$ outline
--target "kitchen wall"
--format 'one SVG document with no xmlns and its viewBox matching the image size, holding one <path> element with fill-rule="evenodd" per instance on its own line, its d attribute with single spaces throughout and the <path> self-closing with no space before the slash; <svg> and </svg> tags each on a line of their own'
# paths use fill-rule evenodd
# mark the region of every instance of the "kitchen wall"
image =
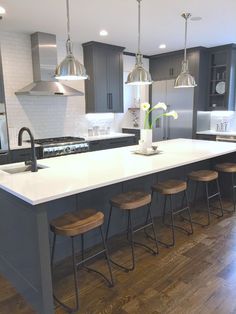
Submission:
<svg viewBox="0 0 236 314">
<path fill-rule="evenodd" d="M 71 135 L 78 136 L 87 135 L 88 128 L 94 125 L 105 126 L 110 126 L 111 130 L 116 132 L 120 131 L 123 124 L 129 124 L 130 115 L 127 111 L 127 108 L 133 105 L 133 93 L 125 93 L 126 97 L 125 102 L 124 114 L 114 114 L 110 113 L 104 114 L 85 114 L 85 96 L 66 97 L 39 96 L 16 96 L 14 92 L 25 86 L 33 81 L 30 37 L 28 34 L 4 32 L 0 32 L 2 54 L 6 101 L 10 141 L 10 145 L 15 145 L 18 131 L 23 126 L 29 127 L 33 132 L 36 138 Z M 124 56 L 124 72 L 128 72 L 134 67 L 135 58 L 131 56 Z M 58 52 L 58 61 L 62 60 L 65 55 L 65 44 L 64 40 L 57 40 Z M 81 45 L 74 43 L 74 55 L 83 63 L 83 53 Z M 67 84 L 84 92 L 84 81 L 66 82 Z M 148 89 L 141 91 L 141 95 L 142 101 L 148 101 Z M 145 59 L 145 67 L 149 68 L 149 60 Z"/>
</svg>

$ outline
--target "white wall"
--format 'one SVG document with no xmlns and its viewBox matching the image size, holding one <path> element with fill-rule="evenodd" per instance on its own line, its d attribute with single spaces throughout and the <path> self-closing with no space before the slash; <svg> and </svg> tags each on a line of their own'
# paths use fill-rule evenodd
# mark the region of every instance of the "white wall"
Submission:
<svg viewBox="0 0 236 314">
<path fill-rule="evenodd" d="M 20 96 L 16 96 L 15 92 L 33 81 L 32 70 L 32 63 L 30 37 L 29 35 L 17 33 L 0 32 L 5 90 L 7 115 L 9 127 L 10 142 L 13 146 L 16 141 L 16 136 L 19 129 L 23 126 L 29 127 L 37 138 L 71 135 L 77 136 L 87 135 L 87 129 L 93 125 L 106 126 L 110 126 L 112 131 L 119 131 L 124 121 L 125 114 L 85 114 L 85 96 L 65 97 L 55 97 Z M 59 62 L 65 57 L 65 45 L 64 41 L 57 41 L 58 51 L 58 60 Z M 134 57 L 124 56 L 124 71 L 126 72 L 131 70 L 134 64 Z M 83 52 L 81 46 L 74 44 L 74 55 L 83 63 Z M 84 81 L 75 81 L 67 84 L 84 92 Z M 126 113 L 127 107 L 132 105 L 132 99 L 125 101 L 126 106 L 124 112 Z M 148 100 L 148 96 L 147 92 L 142 91 L 142 99 Z M 147 58 L 144 66 L 149 67 Z"/>
</svg>

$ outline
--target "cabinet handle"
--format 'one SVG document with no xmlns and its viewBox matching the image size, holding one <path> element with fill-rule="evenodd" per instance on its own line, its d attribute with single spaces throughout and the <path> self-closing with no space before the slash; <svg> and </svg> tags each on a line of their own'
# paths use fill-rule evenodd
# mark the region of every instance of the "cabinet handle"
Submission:
<svg viewBox="0 0 236 314">
<path fill-rule="evenodd" d="M 109 110 L 113 109 L 113 99 L 112 95 L 113 97 L 112 93 L 108 93 L 107 96 L 107 107 Z"/>
<path fill-rule="evenodd" d="M 113 95 L 114 94 L 110 93 L 110 100 L 111 98 L 110 103 L 110 109 L 113 109 Z"/>
<path fill-rule="evenodd" d="M 110 101 L 109 93 L 107 93 L 107 109 L 110 109 L 109 101 Z"/>
</svg>

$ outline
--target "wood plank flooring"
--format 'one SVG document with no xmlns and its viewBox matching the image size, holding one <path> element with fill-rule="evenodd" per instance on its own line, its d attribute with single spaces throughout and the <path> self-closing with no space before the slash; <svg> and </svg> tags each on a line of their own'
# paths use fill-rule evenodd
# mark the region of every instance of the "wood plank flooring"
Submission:
<svg viewBox="0 0 236 314">
<path fill-rule="evenodd" d="M 206 314 L 225 314 L 236 313 L 236 214 L 225 213 L 224 217 L 220 219 L 213 217 L 211 226 L 204 228 L 194 225 L 194 235 L 188 236 L 176 230 L 176 247 L 168 249 L 160 246 L 160 254 L 155 257 L 140 247 L 136 247 L 137 264 L 134 272 L 125 273 L 113 267 L 116 284 L 113 288 L 107 287 L 104 281 L 95 274 L 83 270 L 79 271 L 80 301 L 81 307 L 79 313 L 88 314 L 164 314 L 172 313 L 183 314 L 197 313 Z M 23 299 L 5 279 L 0 276 L 0 314 L 33 314 L 34 312 Z M 57 294 L 63 298 L 68 304 L 73 305 L 73 289 L 70 260 L 59 265 L 56 270 L 55 285 Z M 125 264 L 129 263 L 130 252 L 120 239 L 112 239 L 112 247 L 111 252 L 113 258 Z M 103 259 L 99 259 L 92 263 L 92 266 L 106 273 L 107 269 Z M 170 231 L 164 227 L 157 231 L 161 237 L 167 239 Z M 206 216 L 202 213 L 194 213 L 194 218 L 203 220 Z M 147 241 L 142 232 L 136 235 L 139 241 Z M 56 314 L 65 314 L 63 308 L 56 306 Z"/>
</svg>

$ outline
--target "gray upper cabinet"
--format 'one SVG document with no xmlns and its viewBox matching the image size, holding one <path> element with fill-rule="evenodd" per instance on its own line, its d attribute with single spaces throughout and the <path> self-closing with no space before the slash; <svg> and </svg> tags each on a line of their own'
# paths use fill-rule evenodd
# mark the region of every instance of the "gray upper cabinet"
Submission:
<svg viewBox="0 0 236 314">
<path fill-rule="evenodd" d="M 166 80 L 176 78 L 179 74 L 181 70 L 181 67 L 183 58 L 183 54 L 177 53 L 169 53 L 171 54 L 167 54 L 155 55 L 150 57 L 150 66 L 152 78 L 155 81 Z"/>
<path fill-rule="evenodd" d="M 123 112 L 123 49 L 125 48 L 96 42 L 83 43 L 84 59 L 84 64 L 90 79 L 85 81 L 86 113 L 93 113 L 116 112 Z"/>
</svg>

